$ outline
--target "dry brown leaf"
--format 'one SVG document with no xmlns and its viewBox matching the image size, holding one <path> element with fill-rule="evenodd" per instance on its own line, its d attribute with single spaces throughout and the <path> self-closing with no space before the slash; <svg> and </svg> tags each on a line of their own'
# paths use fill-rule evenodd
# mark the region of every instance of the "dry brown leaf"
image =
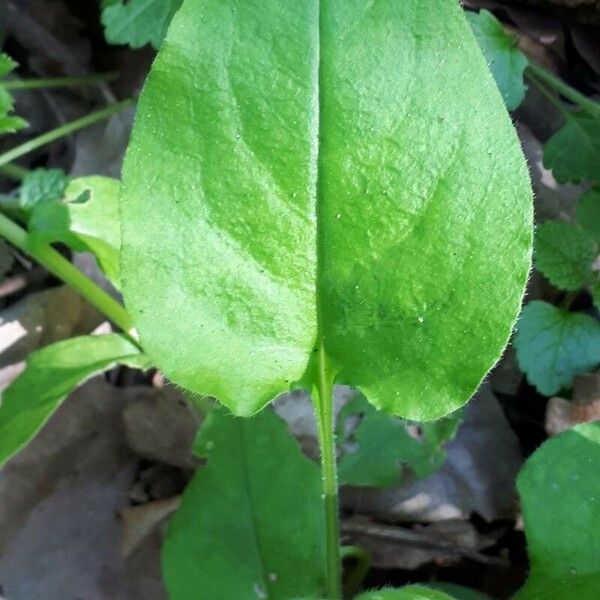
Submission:
<svg viewBox="0 0 600 600">
<path fill-rule="evenodd" d="M 554 397 L 549 400 L 546 411 L 545 427 L 548 435 L 555 435 L 564 431 L 579 423 L 600 420 L 600 372 L 576 377 L 574 381 L 572 401 L 559 397 Z"/>
<path fill-rule="evenodd" d="M 130 391 L 111 386 L 102 378 L 94 378 L 67 399 L 36 438 L 3 468 L 0 474 L 0 586 L 11 600 L 42 598 L 46 600 L 62 600 L 78 598 L 121 600 L 167 600 L 160 578 L 160 548 L 158 536 L 149 536 L 132 556 L 124 559 L 120 552 L 120 524 L 115 513 L 128 504 L 128 491 L 136 474 L 138 461 L 127 448 L 121 425 L 123 407 L 131 396 Z"/>
<path fill-rule="evenodd" d="M 89 333 L 103 321 L 99 313 L 66 286 L 61 286 L 38 293 L 29 295 L 23 300 L 0 312 L 0 367 L 22 361 L 33 351 L 38 348 L 72 336 Z"/>
<path fill-rule="evenodd" d="M 167 385 L 161 389 L 151 388 L 138 390 L 138 399 L 127 406 L 123 414 L 125 433 L 130 447 L 139 456 L 186 469 L 193 469 L 199 461 L 192 455 L 192 447 L 201 420 L 196 411 L 186 402 L 183 392 L 171 385 Z"/>
<path fill-rule="evenodd" d="M 352 517 L 342 522 L 342 532 L 370 553 L 374 567 L 384 569 L 416 569 L 425 564 L 434 563 L 445 565 L 455 563 L 465 558 L 486 564 L 504 562 L 481 554 L 481 550 L 494 544 L 497 540 L 495 536 L 482 536 L 469 521 L 457 520 L 442 521 L 425 526 L 418 526 L 410 529 L 389 524 L 375 522 L 363 517 Z"/>
<path fill-rule="evenodd" d="M 160 500 L 137 506 L 125 508 L 119 511 L 119 515 L 122 521 L 123 529 L 121 550 L 124 557 L 127 557 L 134 553 L 146 539 L 155 532 L 160 525 L 172 514 L 178 509 L 181 501 L 181 496 L 176 496 L 172 498 Z"/>
</svg>

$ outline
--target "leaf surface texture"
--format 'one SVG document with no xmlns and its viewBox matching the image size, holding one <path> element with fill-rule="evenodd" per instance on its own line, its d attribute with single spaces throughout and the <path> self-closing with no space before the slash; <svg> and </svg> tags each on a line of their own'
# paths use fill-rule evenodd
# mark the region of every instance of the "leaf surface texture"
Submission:
<svg viewBox="0 0 600 600">
<path fill-rule="evenodd" d="M 175 18 L 143 92 L 124 169 L 122 274 L 125 299 L 149 355 L 174 381 L 194 391 L 213 395 L 238 414 L 251 414 L 299 380 L 315 378 L 311 358 L 322 345 L 330 376 L 360 389 L 378 408 L 416 420 L 439 418 L 464 404 L 501 353 L 516 318 L 530 262 L 532 208 L 528 176 L 515 133 L 464 16 L 455 2 L 314 0 L 279 1 L 186 0 Z"/>
</svg>

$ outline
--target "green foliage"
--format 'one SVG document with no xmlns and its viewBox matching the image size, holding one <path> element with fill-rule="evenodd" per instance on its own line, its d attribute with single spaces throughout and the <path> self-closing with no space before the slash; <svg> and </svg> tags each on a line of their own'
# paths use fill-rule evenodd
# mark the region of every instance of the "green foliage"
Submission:
<svg viewBox="0 0 600 600">
<path fill-rule="evenodd" d="M 536 233 L 535 260 L 536 266 L 557 288 L 567 290 L 577 290 L 589 284 L 596 275 L 591 269 L 592 264 L 598 253 L 598 246 L 591 237 L 580 228 L 563 222 L 548 221 L 539 226 Z"/>
<path fill-rule="evenodd" d="M 32 171 L 27 174 L 19 187 L 6 194 L 0 194 L 0 207 L 2 211 L 10 215 L 18 221 L 27 222 L 33 209 L 38 205 L 50 202 L 57 202 L 62 198 L 69 180 L 61 169 L 50 169 L 40 168 Z"/>
<path fill-rule="evenodd" d="M 505 346 L 519 307 L 530 262 L 532 210 L 528 176 L 514 130 L 463 16 L 456 2 L 421 3 L 386 0 L 370 6 L 337 0 L 319 5 L 315 0 L 261 2 L 261 9 L 231 0 L 187 0 L 176 16 L 145 86 L 124 168 L 122 273 L 125 299 L 149 355 L 172 380 L 192 390 L 215 396 L 237 414 L 250 415 L 300 379 L 310 388 L 320 372 L 361 389 L 373 405 L 417 421 L 442 417 L 465 403 Z"/>
<path fill-rule="evenodd" d="M 438 421 L 426 423 L 414 424 L 379 411 L 369 404 L 363 395 L 358 395 L 342 409 L 338 419 L 338 429 L 339 443 L 344 451 L 338 463 L 340 483 L 348 485 L 378 487 L 387 487 L 401 484 L 407 468 L 418 478 L 424 478 L 441 467 L 445 459 L 444 444 L 454 436 L 461 421 L 460 411 Z M 344 434 L 347 422 L 360 417 L 360 422 L 349 437 Z"/>
<path fill-rule="evenodd" d="M 70 339 L 48 346 L 29 355 L 25 369 L 3 392 L 0 407 L 0 466 L 31 440 L 71 391 L 92 376 L 120 363 L 138 367 L 147 367 L 145 358 L 137 347 L 121 335 L 113 334 L 101 336 L 83 336 Z"/>
<path fill-rule="evenodd" d="M 104 0 L 101 20 L 104 27 L 106 40 L 112 44 L 127 44 L 133 48 L 138 48 L 150 44 L 158 49 L 163 41 L 172 18 L 181 5 L 182 0 L 127 0 Z"/>
<path fill-rule="evenodd" d="M 535 600 L 545 598 L 573 598 L 579 600 L 595 600 L 600 597 L 600 479 L 597 474 L 600 463 L 600 421 L 577 426 L 546 442 L 528 461 L 518 477 L 517 485 L 521 500 L 531 566 L 531 572 L 527 585 L 516 595 L 515 600 Z"/>
<path fill-rule="evenodd" d="M 574 314 L 542 302 L 534 302 L 527 306 L 523 312 L 515 342 L 519 364 L 531 383 L 542 393 L 548 395 L 558 392 L 561 388 L 570 386 L 575 375 L 595 368 L 600 360 L 600 323 L 592 317 L 582 314 Z M 588 285 L 595 305 L 600 307 L 600 281 L 595 265 L 599 250 L 598 192 L 592 189 L 583 196 L 577 208 L 577 218 L 579 226 L 564 222 L 548 221 L 539 226 L 536 234 L 535 259 L 536 267 L 557 288 L 575 292 Z"/>
<path fill-rule="evenodd" d="M 387 589 L 367 592 L 356 597 L 356 600 L 452 600 L 451 597 L 439 590 L 418 586 L 410 586 L 399 589 Z"/>
<path fill-rule="evenodd" d="M 591 371 L 600 363 L 600 323 L 592 317 L 582 314 L 569 312 L 542 301 L 532 301 L 524 309 L 519 320 L 517 333 L 514 342 L 520 367 L 527 376 L 528 380 L 543 394 L 548 396 L 570 386 L 575 375 Z"/>
<path fill-rule="evenodd" d="M 600 281 L 596 281 L 590 288 L 593 302 L 596 308 L 600 310 Z"/>
<path fill-rule="evenodd" d="M 120 287 L 119 259 L 120 239 L 120 227 L 119 204 L 120 182 L 111 178 L 96 176 L 90 176 L 72 180 L 58 199 L 52 202 L 36 203 L 29 220 L 29 230 L 32 241 L 51 242 L 63 242 L 75 251 L 90 251 L 95 255 L 100 266 L 111 282 L 118 288 Z"/>
<path fill-rule="evenodd" d="M 427 584 L 433 588 L 442 591 L 446 593 L 456 600 L 491 600 L 489 596 L 475 590 L 454 584 L 444 583 L 436 583 Z"/>
<path fill-rule="evenodd" d="M 27 122 L 20 117 L 12 115 L 14 108 L 14 101 L 11 95 L 0 82 L 0 134 L 13 133 L 27 126 Z M 17 63 L 4 53 L 0 53 L 0 79 L 4 78 L 12 72 L 16 68 Z"/>
<path fill-rule="evenodd" d="M 525 69 L 528 62 L 524 54 L 518 49 L 516 36 L 512 36 L 507 33 L 498 19 L 488 11 L 483 9 L 476 13 L 467 13 L 468 19 L 506 105 L 509 110 L 515 110 L 523 100 L 526 90 L 523 79 Z"/>
<path fill-rule="evenodd" d="M 600 117 L 583 112 L 568 112 L 564 109 L 565 123 L 547 142 L 544 147 L 544 164 L 547 168 L 551 169 L 556 180 L 562 183 L 577 182 L 584 180 L 600 181 Z"/>
<path fill-rule="evenodd" d="M 68 178 L 61 169 L 47 169 L 41 168 L 33 171 L 26 175 L 20 188 L 19 203 L 17 207 L 27 215 L 38 205 L 50 202 L 55 202 L 61 200 L 68 184 Z"/>
<path fill-rule="evenodd" d="M 588 315 L 571 313 L 542 302 L 532 302 L 524 309 L 519 324 L 519 331 L 515 339 L 519 364 L 528 379 L 543 394 L 550 395 L 570 386 L 575 375 L 592 370 L 600 361 L 600 323 Z M 598 192 L 592 189 L 583 196 L 577 208 L 577 218 L 579 226 L 563 222 L 548 221 L 539 226 L 536 237 L 535 256 L 536 267 L 559 289 L 574 291 L 589 286 L 595 305 L 600 306 L 600 282 L 594 264 L 599 251 L 598 206 Z"/>
<path fill-rule="evenodd" d="M 600 243 L 600 188 L 593 188 L 582 195 L 578 202 L 577 209 L 577 220 L 580 226 L 598 243 Z"/>
<path fill-rule="evenodd" d="M 212 600 L 254 600 L 258 598 L 281 599 L 322 594 L 324 579 L 323 515 L 319 469 L 304 456 L 283 422 L 269 409 L 250 419 L 237 419 L 217 410 L 210 414 L 197 439 L 196 452 L 208 458 L 208 464 L 197 472 L 184 494 L 181 506 L 171 523 L 163 549 L 163 571 L 166 587 L 172 600 L 196 600 L 200 594 Z"/>
</svg>

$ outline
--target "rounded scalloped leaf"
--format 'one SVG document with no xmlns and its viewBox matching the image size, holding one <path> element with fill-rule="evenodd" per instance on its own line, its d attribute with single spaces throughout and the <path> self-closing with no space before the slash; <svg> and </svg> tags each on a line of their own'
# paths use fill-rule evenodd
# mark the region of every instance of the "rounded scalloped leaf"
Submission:
<svg viewBox="0 0 600 600">
<path fill-rule="evenodd" d="M 588 234 L 580 228 L 565 222 L 547 221 L 539 226 L 536 231 L 535 262 L 536 266 L 553 285 L 560 289 L 567 290 L 577 290 L 589 283 L 593 279 L 592 264 L 598 253 L 597 246 Z"/>
<path fill-rule="evenodd" d="M 600 324 L 597 319 L 582 313 L 575 313 L 561 309 L 545 302 L 536 300 L 528 303 L 523 310 L 519 321 L 517 333 L 514 340 L 519 366 L 526 375 L 529 382 L 536 387 L 541 394 L 550 396 L 564 389 L 571 387 L 573 379 L 576 375 L 592 371 L 600 362 Z"/>
<path fill-rule="evenodd" d="M 455 1 L 384 0 L 374 3 L 265 0 L 259 7 L 231 0 L 185 0 L 169 31 L 143 91 L 125 165 L 122 204 L 122 276 L 125 301 L 136 322 L 146 352 L 173 381 L 196 392 L 213 395 L 237 414 L 251 414 L 302 379 L 309 387 L 315 374 L 312 356 L 327 357 L 320 365 L 330 377 L 358 388 L 379 408 L 411 419 L 439 418 L 465 403 L 505 347 L 518 312 L 530 263 L 533 212 L 529 179 L 516 134 L 464 16 Z"/>
</svg>

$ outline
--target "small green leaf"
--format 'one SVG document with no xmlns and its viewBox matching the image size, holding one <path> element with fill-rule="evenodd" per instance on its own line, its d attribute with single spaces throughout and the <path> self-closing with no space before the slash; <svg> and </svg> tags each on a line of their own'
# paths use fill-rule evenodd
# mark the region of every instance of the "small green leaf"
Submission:
<svg viewBox="0 0 600 600">
<path fill-rule="evenodd" d="M 9 116 L 0 114 L 0 134 L 4 134 L 13 133 L 28 126 L 28 122 L 20 117 L 14 116 Z M 2 95 L 2 91 L 0 87 L 0 96 Z M 0 99 L 0 104 L 2 102 Z M 0 112 L 2 110 L 0 107 Z"/>
<path fill-rule="evenodd" d="M 593 188 L 582 195 L 578 202 L 576 212 L 578 224 L 597 242 L 600 243 L 600 189 Z"/>
<path fill-rule="evenodd" d="M 68 178 L 61 169 L 45 169 L 41 168 L 33 171 L 26 176 L 21 184 L 19 204 L 20 209 L 27 213 L 33 210 L 37 205 L 48 202 L 57 201 L 61 199 L 64 193 L 68 183 Z"/>
<path fill-rule="evenodd" d="M 236 0 L 186 0 L 174 19 L 142 94 L 123 173 L 122 218 L 122 273 L 124 298 L 148 353 L 170 379 L 195 392 L 213 395 L 237 414 L 252 414 L 300 380 L 307 388 L 316 380 L 316 359 L 332 378 L 361 390 L 371 403 L 389 412 L 417 420 L 435 419 L 454 411 L 467 401 L 507 344 L 520 304 L 530 264 L 532 209 L 528 174 L 512 124 L 463 14 L 456 1 L 382 0 L 375 2 L 263 0 L 259 6 Z"/>
<path fill-rule="evenodd" d="M 134 345 L 123 336 L 116 334 L 99 336 L 84 336 L 73 338 L 48 346 L 29 355 L 25 369 L 3 392 L 0 407 L 0 466 L 30 441 L 71 391 L 90 377 L 120 363 L 140 368 L 147 367 L 147 360 Z"/>
<path fill-rule="evenodd" d="M 120 240 L 120 227 L 119 204 L 120 182 L 107 177 L 91 176 L 76 179 L 70 182 L 60 200 L 36 204 L 30 218 L 28 227 L 32 240 L 36 241 L 65 243 L 75 251 L 89 251 L 94 254 L 101 268 L 115 287 L 120 288 L 119 258 Z"/>
<path fill-rule="evenodd" d="M 14 109 L 14 101 L 12 96 L 4 87 L 0 81 L 0 134 L 12 133 L 27 126 L 27 122 L 21 118 L 10 114 Z M 6 77 L 9 74 L 16 68 L 17 64 L 14 60 L 4 53 L 0 53 L 0 78 Z"/>
<path fill-rule="evenodd" d="M 524 54 L 518 49 L 516 36 L 509 35 L 504 29 L 500 21 L 489 11 L 483 9 L 476 13 L 467 13 L 467 17 L 504 100 L 508 110 L 515 110 L 522 101 L 525 95 L 526 88 L 523 81 L 524 71 L 528 62 Z"/>
<path fill-rule="evenodd" d="M 116 0 L 104 4 L 101 19 L 105 29 L 105 36 L 107 41 L 112 44 L 127 44 L 133 48 L 138 48 L 151 43 L 155 48 L 159 48 L 165 36 L 172 18 L 181 5 L 182 0 L 130 0 L 126 2 Z"/>
<path fill-rule="evenodd" d="M 4 53 L 0 53 L 0 78 L 5 77 L 11 73 L 18 65 L 11 57 Z"/>
<path fill-rule="evenodd" d="M 347 448 L 339 461 L 339 482 L 346 485 L 374 487 L 386 487 L 401 484 L 407 467 L 419 478 L 425 477 L 441 467 L 445 459 L 444 443 L 450 440 L 455 434 L 461 421 L 460 411 L 438 421 L 416 424 L 400 419 L 379 411 L 369 404 L 364 396 L 359 395 L 346 405 L 340 413 L 338 420 L 338 434 L 343 440 L 342 448 Z M 353 417 L 360 417 L 360 421 L 350 438 L 343 439 L 345 424 Z"/>
<path fill-rule="evenodd" d="M 370 591 L 357 596 L 354 600 L 452 600 L 452 597 L 439 590 L 420 586 L 411 586 L 398 589 L 386 589 L 375 591 Z"/>
<path fill-rule="evenodd" d="M 561 183 L 576 182 L 587 179 L 594 181 L 600 181 L 600 118 L 596 117 L 584 112 L 577 113 L 565 113 L 566 119 L 564 126 L 553 135 L 544 146 L 544 165 L 553 172 L 554 177 Z"/>
<path fill-rule="evenodd" d="M 195 450 L 208 458 L 208 464 L 197 472 L 185 491 L 180 508 L 172 520 L 163 549 L 163 571 L 165 583 L 171 600 L 196 600 L 201 595 L 212 600 L 255 600 L 262 597 L 277 600 L 323 594 L 324 512 L 322 505 L 319 468 L 302 454 L 296 441 L 287 430 L 285 423 L 270 410 L 265 410 L 250 419 L 237 419 L 218 410 L 211 414 L 199 434 Z"/>
<path fill-rule="evenodd" d="M 569 388 L 575 375 L 591 371 L 600 363 L 600 323 L 595 319 L 587 315 L 565 311 L 541 301 L 532 301 L 525 307 L 519 320 L 517 332 L 514 343 L 520 368 L 526 375 L 529 382 L 537 388 L 539 392 L 547 396 L 554 394 L 564 388 Z"/>
<path fill-rule="evenodd" d="M 596 600 L 600 597 L 600 476 L 600 422 L 581 424 L 551 439 L 541 446 L 527 462 L 517 479 L 517 487 L 520 495 L 531 568 L 530 576 L 524 588 L 515 596 L 515 600 L 561 599 Z"/>
<path fill-rule="evenodd" d="M 582 229 L 564 222 L 548 221 L 539 226 L 536 232 L 535 257 L 536 268 L 543 273 L 553 285 L 560 289 L 567 290 L 578 290 L 591 282 L 593 276 L 591 266 L 598 253 L 597 245 Z"/>
</svg>

